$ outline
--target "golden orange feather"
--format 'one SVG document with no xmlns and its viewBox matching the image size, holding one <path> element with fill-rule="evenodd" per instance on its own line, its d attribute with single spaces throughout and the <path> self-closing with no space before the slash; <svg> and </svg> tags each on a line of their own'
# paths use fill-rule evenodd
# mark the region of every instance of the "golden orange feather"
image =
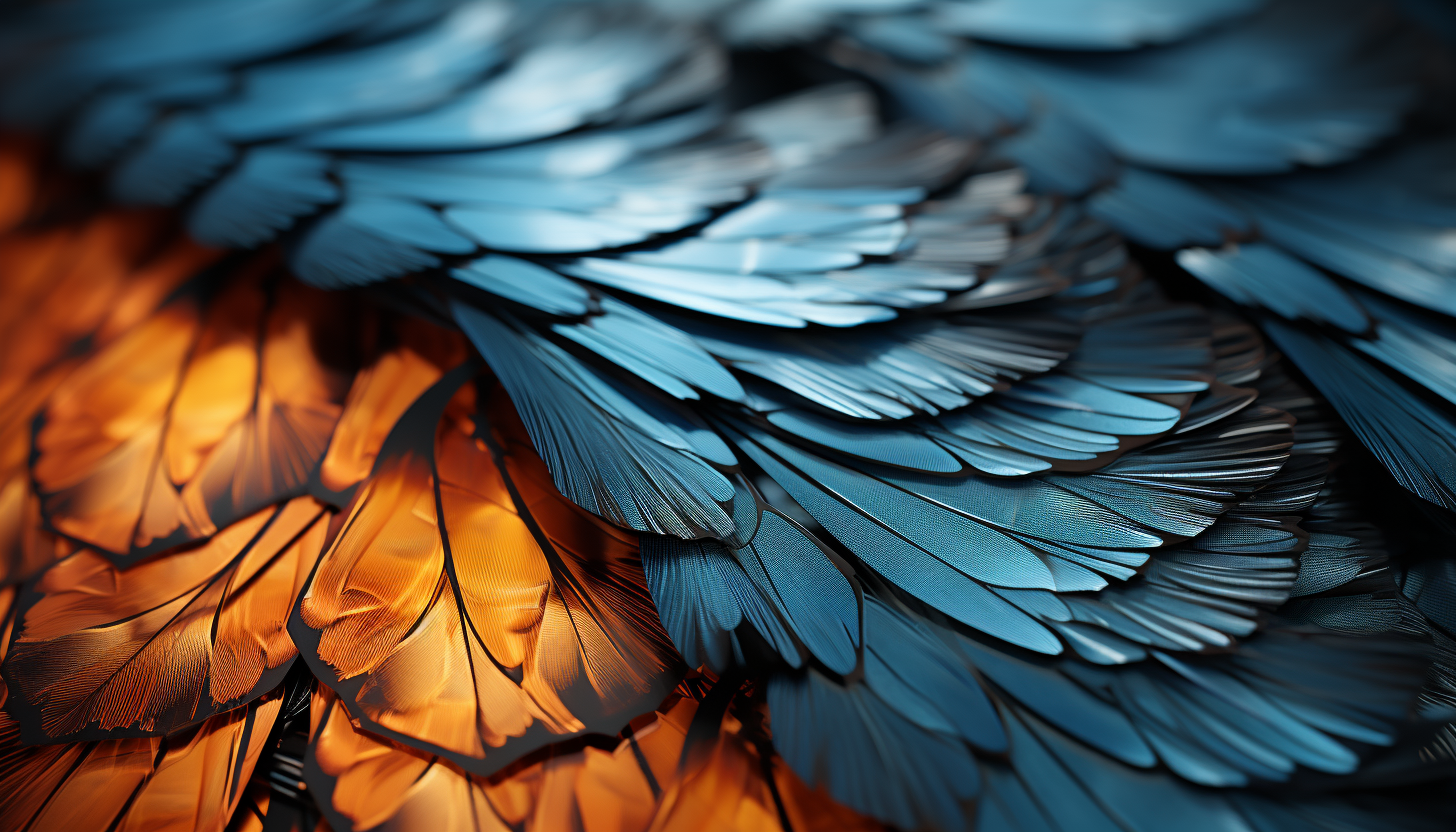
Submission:
<svg viewBox="0 0 1456 832">
<path fill-rule="evenodd" d="M 689 730 L 699 706 L 693 700 L 676 698 L 652 715 L 634 720 L 631 729 L 608 749 L 591 746 L 543 751 L 491 777 L 472 776 L 441 758 L 398 746 L 356 727 L 332 691 L 321 689 L 314 696 L 305 777 L 336 832 L 708 832 L 751 832 L 783 830 L 782 818 L 788 816 L 791 829 L 812 832 L 884 832 L 884 826 L 838 806 L 806 786 L 780 762 L 766 768 L 756 746 L 744 738 L 741 721 L 726 716 L 708 752 L 693 765 L 681 765 Z"/>
<path fill-rule="evenodd" d="M 275 695 L 213 717 L 191 729 L 163 738 L 132 738 L 60 745 L 22 746 L 10 726 L 0 726 L 0 832 L 72 832 L 76 830 L 102 829 L 130 832 L 222 832 L 240 801 L 241 792 L 258 761 L 282 701 Z"/>
<path fill-rule="evenodd" d="M 65 744 L 22 745 L 19 726 L 7 710 L 0 712 L 0 832 L 72 832 L 76 830 L 103 829 L 126 832 L 222 832 L 239 803 L 244 788 L 263 751 L 283 700 L 276 692 L 167 737 L 129 738 Z M 0 660 L 4 659 L 13 626 L 16 588 L 0 588 Z M 0 705 L 9 705 L 6 685 L 0 680 Z"/>
<path fill-rule="evenodd" d="M 438 328 L 417 319 L 400 317 L 387 321 L 384 335 L 389 341 L 372 361 L 355 377 L 327 452 L 321 464 L 319 480 L 325 494 L 343 494 L 368 477 L 386 437 L 408 407 L 450 368 L 460 365 L 467 359 L 468 351 L 465 340 L 459 333 Z"/>
<path fill-rule="evenodd" d="M 493 431 L 472 406 L 471 386 L 459 389 L 473 371 L 468 366 L 449 373 L 409 408 L 385 443 L 369 480 L 360 488 L 347 520 L 309 582 L 290 629 L 318 676 L 341 692 L 351 712 L 365 727 L 441 755 L 477 773 L 488 773 L 543 745 L 589 732 L 614 733 L 631 717 L 651 710 L 675 684 L 680 664 L 654 612 L 641 571 L 635 535 L 615 529 L 572 505 L 554 490 L 545 469 L 528 444 Z M 491 414 L 511 412 L 507 405 L 492 407 Z"/>
<path fill-rule="evenodd" d="M 41 154 L 41 142 L 33 138 L 10 135 L 0 138 L 0 235 L 21 223 L 31 212 L 40 186 L 39 178 L 39 162 Z"/>
<path fill-rule="evenodd" d="M 45 572 L 21 600 L 16 639 L 2 669 L 12 692 L 11 712 L 21 718 L 27 740 L 38 742 L 107 736 L 168 733 L 243 703 L 277 686 L 297 653 L 285 630 L 289 611 L 323 545 L 330 512 L 311 497 L 303 497 L 240 520 L 203 543 L 159 555 L 123 571 L 93 550 L 82 549 Z"/>
<path fill-rule="evenodd" d="M 35 435 L 32 471 L 47 522 L 59 532 L 106 552 L 123 565 L 166 548 L 210 536 L 222 527 L 275 502 L 302 493 L 328 445 L 353 373 L 326 354 L 343 317 L 334 300 L 289 279 L 273 279 L 267 263 L 257 263 L 206 298 L 205 284 L 183 293 L 72 373 L 56 390 L 44 409 Z"/>
<path fill-rule="evenodd" d="M 80 221 L 13 232 L 0 238 L 0 584 L 27 578 L 54 560 L 56 553 L 26 536 L 38 526 L 39 504 L 31 492 L 27 462 L 31 447 L 31 422 L 52 393 L 85 359 L 149 316 L 169 294 L 219 254 L 178 237 L 159 214 L 111 210 Z"/>
</svg>

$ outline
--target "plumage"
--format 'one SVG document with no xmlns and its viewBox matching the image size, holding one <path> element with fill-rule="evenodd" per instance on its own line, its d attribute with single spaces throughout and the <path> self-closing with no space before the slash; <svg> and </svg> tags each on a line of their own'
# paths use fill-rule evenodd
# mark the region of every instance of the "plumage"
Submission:
<svg viewBox="0 0 1456 832">
<path fill-rule="evenodd" d="M 779 829 L 785 812 L 793 829 L 876 829 L 880 827 L 827 802 L 781 768 L 765 770 L 746 723 L 729 714 L 720 737 L 715 736 L 694 765 L 679 765 L 680 754 L 697 739 L 692 732 L 703 706 L 691 699 L 678 699 L 637 720 L 618 745 L 562 751 L 517 767 L 489 780 L 467 774 L 436 757 L 425 758 L 400 751 L 356 729 L 331 694 L 317 694 L 305 772 L 335 830 L 436 828 L 441 830 L 548 829 L 690 830 Z M 700 807 L 731 806 L 730 812 L 705 814 Z M 377 783 L 396 782 L 400 787 L 381 791 Z"/>
<path fill-rule="evenodd" d="M 55 550 L 28 530 L 36 528 L 41 503 L 31 491 L 27 469 L 32 422 L 48 397 L 87 359 L 151 313 L 180 284 L 218 255 L 173 234 L 160 216 L 123 212 L 100 213 L 76 223 L 24 228 L 6 237 L 0 252 L 0 269 L 4 270 L 3 355 L 0 388 L 5 403 L 0 408 L 0 478 L 0 500 L 4 505 L 0 536 L 5 583 L 27 578 L 54 559 Z"/>
<path fill-rule="evenodd" d="M 1456 819 L 1456 580 L 1448 554 L 1456 521 L 1456 327 L 1451 322 L 1451 22 L 1433 0 L 1096 0 L 551 0 L 17 1 L 0 12 L 0 154 L 0 828 L 291 830 L 751 830 L 1346 832 L 1445 829 Z"/>
<path fill-rule="evenodd" d="M 0 826 L 9 830 L 54 830 L 87 828 L 129 830 L 156 829 L 225 829 L 242 796 L 241 790 L 265 749 L 269 734 L 282 704 L 281 696 L 270 694 L 247 706 L 214 715 L 195 726 L 169 736 L 95 740 L 64 745 L 24 745 L 20 735 L 26 728 L 7 711 L 0 716 Z M 15 588 L 0 589 L 0 659 L 4 659 L 15 625 Z M 10 705 L 13 700 L 4 682 L 0 680 L 0 704 Z"/>
<path fill-rule="evenodd" d="M 668 693 L 680 668 L 656 619 L 640 576 L 635 541 L 566 503 L 549 485 L 541 464 L 520 444 L 519 429 L 499 400 L 474 409 L 469 364 L 448 372 L 415 402 L 394 427 L 341 528 L 301 595 L 289 629 L 315 672 L 340 692 L 361 724 L 392 738 L 427 749 L 473 771 L 489 774 L 548 742 L 620 725 Z"/>
<path fill-rule="evenodd" d="M 202 543 L 153 558 L 124 572 L 94 550 L 80 549 L 49 570 L 18 602 L 16 635 L 3 668 L 10 690 L 9 705 L 28 741 L 171 733 L 277 688 L 297 653 L 285 630 L 293 596 L 300 590 L 320 552 L 331 514 L 313 499 L 302 497 L 238 521 Z"/>
<path fill-rule="evenodd" d="M 205 285 L 183 291 L 151 317 L 85 363 L 58 386 L 53 403 L 36 418 L 32 472 L 47 522 L 57 531 L 94 546 L 126 565 L 149 553 L 209 536 L 238 518 L 303 491 L 339 416 L 348 376 L 319 347 L 331 335 L 321 296 L 288 281 L 272 285 L 258 269 L 210 293 Z"/>
</svg>

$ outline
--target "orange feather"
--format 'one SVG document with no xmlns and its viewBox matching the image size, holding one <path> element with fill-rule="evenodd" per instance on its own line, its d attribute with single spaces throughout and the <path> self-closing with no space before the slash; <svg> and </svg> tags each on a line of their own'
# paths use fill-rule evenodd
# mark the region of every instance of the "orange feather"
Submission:
<svg viewBox="0 0 1456 832">
<path fill-rule="evenodd" d="M 282 697 L 275 693 L 254 701 L 251 705 L 214 716 L 197 726 L 165 738 L 133 738 L 55 745 L 21 745 L 19 727 L 8 711 L 0 712 L 0 832 L 69 832 L 102 828 L 123 832 L 223 832 L 262 753 L 281 706 Z M 0 589 L 0 659 L 11 639 L 15 588 Z M 0 704 L 6 704 L 6 685 L 0 681 Z"/>
<path fill-rule="evenodd" d="M 76 223 L 15 232 L 0 238 L 0 360 L 0 584 L 22 580 L 53 561 L 57 553 L 27 537 L 38 525 L 39 505 L 31 494 L 27 462 L 31 447 L 31 423 L 43 404 L 85 358 L 149 316 L 167 295 L 219 254 L 174 236 L 159 214 L 112 211 Z"/>
<path fill-rule="evenodd" d="M 0 140 L 0 233 L 7 231 L 22 221 L 30 213 L 39 187 L 38 164 L 40 153 L 39 142 L 18 137 L 8 136 Z"/>
<path fill-rule="evenodd" d="M 413 318 L 398 318 L 391 321 L 389 334 L 394 341 L 356 376 L 327 452 L 320 467 L 320 482 L 326 494 L 344 494 L 368 476 L 387 435 L 411 404 L 443 375 L 446 370 L 464 362 L 469 354 L 465 341 L 459 333 L 439 328 Z"/>
<path fill-rule="evenodd" d="M 0 725 L 0 832 L 70 832 L 74 830 L 107 829 L 123 832 L 222 832 L 260 755 L 283 700 L 276 695 L 211 718 L 195 728 L 164 738 L 133 738 L 62 745 L 19 746 L 13 725 Z"/>
<path fill-rule="evenodd" d="M 20 718 L 26 740 L 37 742 L 106 736 L 168 733 L 248 701 L 277 686 L 297 653 L 285 629 L 292 603 L 322 549 L 329 513 L 311 497 L 303 497 L 240 520 L 203 543 L 157 556 L 124 571 L 90 549 L 79 550 L 43 574 L 20 603 L 18 634 L 3 667 L 12 694 L 11 712 Z"/>
<path fill-rule="evenodd" d="M 270 504 L 302 493 L 329 443 L 351 375 L 321 349 L 340 326 L 338 300 L 289 280 L 270 280 L 261 275 L 267 264 L 258 263 L 206 299 L 200 287 L 180 295 L 143 323 L 86 362 L 61 383 L 45 408 L 36 435 L 32 475 L 41 493 L 44 516 L 55 530 L 106 552 L 123 565 L 166 548 L 207 537 L 223 527 Z"/>
<path fill-rule="evenodd" d="M 651 710 L 675 685 L 680 665 L 650 603 L 633 535 L 608 526 L 560 497 L 529 444 L 475 428 L 469 387 L 455 394 L 471 369 L 454 370 L 411 406 L 386 441 L 369 480 L 361 486 L 347 520 L 310 581 L 290 628 L 317 675 L 340 691 L 354 715 L 365 727 L 453 760 L 476 773 L 488 773 L 545 744 L 590 732 L 613 733 L 631 717 Z M 491 411 L 512 413 L 507 402 Z"/>
<path fill-rule="evenodd" d="M 772 766 L 773 787 L 765 778 L 765 766 L 755 746 L 744 739 L 738 719 L 726 717 L 710 751 L 693 766 L 679 765 L 698 703 L 680 698 L 651 716 L 633 721 L 634 729 L 610 750 L 593 747 L 539 754 L 489 778 L 468 774 L 443 759 L 396 746 L 355 726 L 331 690 L 319 689 L 312 704 L 310 741 L 304 776 L 336 832 L 644 832 L 752 832 L 781 829 L 780 803 L 795 830 L 814 832 L 883 832 L 882 825 L 857 815 L 807 787 L 780 762 Z"/>
</svg>

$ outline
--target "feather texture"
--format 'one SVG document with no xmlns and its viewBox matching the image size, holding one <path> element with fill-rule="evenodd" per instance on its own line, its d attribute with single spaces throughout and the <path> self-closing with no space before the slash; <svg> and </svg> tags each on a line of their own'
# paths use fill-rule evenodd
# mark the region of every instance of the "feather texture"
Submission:
<svg viewBox="0 0 1456 832">
<path fill-rule="evenodd" d="M 87 356 L 111 343 L 151 314 L 169 293 L 217 255 L 169 234 L 160 216 L 116 212 L 99 214 L 80 221 L 14 231 L 0 240 L 0 270 L 4 275 L 0 320 L 0 454 L 0 584 L 26 578 L 54 559 L 55 551 L 26 531 L 38 527 L 39 502 L 31 493 L 28 470 L 32 421 L 48 399 Z"/>
<path fill-rule="evenodd" d="M 781 767 L 766 769 L 742 722 L 729 715 L 694 765 L 681 764 L 703 705 L 683 698 L 634 723 L 614 746 L 560 752 L 487 780 L 461 772 L 442 759 L 421 757 L 398 750 L 353 727 L 341 705 L 326 691 L 315 697 L 305 774 L 336 831 L 378 829 L 387 832 L 426 828 L 445 830 L 561 830 L 569 832 L 609 828 L 625 832 L 709 830 L 876 830 L 880 825 L 831 804 Z"/>
<path fill-rule="evenodd" d="M 1448 826 L 1454 662 L 1451 572 L 1439 557 L 1456 507 L 1456 347 L 1446 46 L 1401 19 L 1443 20 L 1429 0 L 1094 0 L 720 0 L 710 3 L 487 0 L 55 0 L 0 9 L 0 120 L 41 137 L 0 143 L 0 794 L 0 828 L 632 830 L 893 828 L 993 832 L 1355 832 Z M 1178 301 L 1206 288 L 1257 312 L 1254 323 Z M 1386 494 L 1365 449 L 1425 504 L 1407 518 L 1404 493 Z M 167 207 L 129 214 L 99 207 L 102 199 Z"/>
<path fill-rule="evenodd" d="M 804 528 L 742 485 L 737 505 L 741 514 L 756 512 L 757 518 L 735 518 L 744 543 L 730 547 L 713 540 L 682 541 L 666 536 L 644 536 L 641 542 L 644 571 L 659 615 L 682 656 L 691 667 L 706 665 L 717 673 L 745 660 L 746 651 L 735 630 L 742 624 L 751 627 L 787 664 L 798 667 L 811 655 L 837 672 L 848 673 L 857 666 L 860 625 L 858 587 L 847 564 Z"/>
<path fill-rule="evenodd" d="M 395 426 L 340 531 L 308 583 L 289 629 L 312 668 L 339 691 L 355 716 L 369 729 L 434 752 L 472 771 L 490 773 L 546 743 L 619 725 L 650 708 L 669 690 L 678 668 L 667 638 L 657 623 L 641 576 L 635 539 L 591 518 L 561 499 L 521 438 L 502 401 L 472 414 L 466 392 L 444 419 L 442 413 L 468 375 L 468 367 L 452 371 L 416 401 Z"/>
<path fill-rule="evenodd" d="M 320 552 L 329 514 L 314 500 L 304 497 L 240 520 L 199 545 L 155 557 L 124 572 L 96 552 L 84 548 L 52 567 L 20 601 L 15 639 L 3 668 L 11 693 L 8 705 L 27 741 L 40 742 L 145 734 L 167 734 L 244 704 L 278 686 L 297 653 L 285 630 L 292 598 L 298 593 Z"/>
<path fill-rule="evenodd" d="M 100 740 L 64 745 L 22 745 L 20 738 L 21 727 L 8 712 L 0 714 L 0 828 L 15 830 L 115 829 L 128 831 L 197 829 L 223 832 L 242 797 L 242 791 L 262 753 L 283 700 L 276 693 L 254 701 L 251 705 L 215 715 L 198 725 L 167 737 Z M 0 589 L 2 652 L 9 643 L 13 621 L 14 588 Z M 8 705 L 5 684 L 0 681 L 0 703 Z"/>
<path fill-rule="evenodd" d="M 288 281 L 268 283 L 255 273 L 230 282 L 213 298 L 200 297 L 201 288 L 181 294 L 145 322 L 90 359 L 58 387 L 37 423 L 32 474 L 40 491 L 44 516 L 55 530 L 105 551 L 121 565 L 174 545 L 203 538 L 270 503 L 302 492 L 326 448 L 347 388 L 348 372 L 319 354 L 318 342 L 331 335 L 328 303 L 314 291 Z"/>
</svg>

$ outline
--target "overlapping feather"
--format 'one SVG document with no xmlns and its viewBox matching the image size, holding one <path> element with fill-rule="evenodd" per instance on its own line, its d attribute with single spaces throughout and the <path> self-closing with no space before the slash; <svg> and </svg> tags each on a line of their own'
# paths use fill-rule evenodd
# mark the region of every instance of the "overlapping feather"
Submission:
<svg viewBox="0 0 1456 832">
<path fill-rule="evenodd" d="M 1408 184 L 1412 162 L 1249 181 L 1190 179 L 1183 173 L 1267 173 L 1346 159 L 1393 128 L 1409 98 L 1411 56 L 1378 39 L 1396 30 L 1352 0 L 1335 16 L 1299 0 L 1129 4 L 1139 16 L 1095 18 L 997 2 L 731 3 L 657 18 L 606 4 L 447 3 L 159 2 L 134 13 L 102 0 L 14 11 L 0 111 L 35 124 L 63 124 L 71 161 L 102 167 L 114 197 L 181 208 L 199 238 L 247 248 L 284 233 L 287 262 L 314 286 L 377 284 L 374 297 L 463 332 L 447 332 L 273 275 L 265 255 L 195 274 L 215 254 L 173 244 L 157 256 L 126 238 L 167 237 L 158 219 L 100 215 L 86 227 L 6 237 L 20 311 L 3 318 L 9 407 L 0 423 L 0 530 L 9 555 L 2 585 L 56 563 L 21 594 L 7 588 L 6 731 L 0 776 L 59 788 L 25 787 L 7 817 L 150 828 L 184 816 L 205 827 L 305 828 L 298 801 L 311 787 L 332 824 L 341 828 L 850 828 L 874 825 L 805 788 L 907 829 L 1156 829 L 1175 816 L 1197 829 L 1367 828 L 1420 821 L 1352 802 L 1263 797 L 1242 787 L 1353 773 L 1373 748 L 1399 748 L 1426 659 L 1391 628 L 1441 644 L 1442 572 L 1411 573 L 1402 602 L 1359 522 L 1330 523 L 1338 500 L 1317 499 L 1338 434 L 1243 324 L 1161 299 L 1103 220 L 1148 243 L 1188 248 L 1179 261 L 1229 296 L 1326 327 L 1269 323 L 1275 341 L 1417 494 L 1448 504 L 1448 355 L 1438 199 Z M 741 43 L 827 33 L 831 60 L 875 76 L 899 105 L 948 127 L 880 123 L 868 88 L 839 84 L 734 111 L 724 103 L 725 53 L 703 25 Z M 307 753 L 274 692 L 296 650 L 319 679 Z M 685 659 L 726 675 L 701 704 L 663 702 L 683 671 Z M 67 797 L 113 758 L 127 771 L 87 805 Z M 265 782 L 245 782 L 277 717 Z M 1022 193 L 1031 185 L 1088 197 L 1085 206 Z M 77 314 L 68 285 L 103 286 Z M 210 47 L 175 36 L 201 26 L 220 30 Z M 623 731 L 609 753 L 582 737 Z M 1230 64 L 1265 85 L 1227 85 Z M 97 262 L 65 265 L 68 247 Z"/>
<path fill-rule="evenodd" d="M 488 773 L 549 742 L 621 725 L 665 696 L 675 681 L 677 662 L 651 608 L 637 561 L 635 541 L 577 509 L 554 492 L 539 462 L 523 447 L 502 401 L 474 409 L 469 387 L 457 392 L 472 373 L 469 364 L 448 373 L 407 410 L 386 440 L 369 480 L 359 490 L 346 520 L 300 598 L 290 629 L 314 671 L 342 694 L 355 717 L 374 731 L 429 749 L 473 771 Z"/>
</svg>

